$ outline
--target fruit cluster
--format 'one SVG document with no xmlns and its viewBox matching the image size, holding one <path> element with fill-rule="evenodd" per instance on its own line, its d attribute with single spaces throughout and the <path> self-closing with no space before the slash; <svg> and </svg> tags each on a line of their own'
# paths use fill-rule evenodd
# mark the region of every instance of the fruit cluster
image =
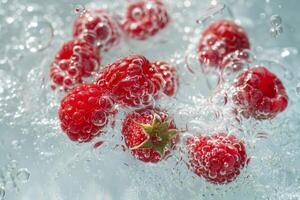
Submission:
<svg viewBox="0 0 300 200">
<path fill-rule="evenodd" d="M 53 84 L 53 89 L 60 87 L 67 92 L 61 103 L 59 110 L 59 117 L 62 129 L 73 142 L 88 142 L 102 134 L 118 112 L 117 108 L 132 108 L 123 120 L 121 132 L 126 146 L 135 158 L 146 163 L 155 163 L 167 159 L 172 152 L 177 150 L 181 135 L 176 126 L 175 122 L 165 109 L 153 104 L 163 96 L 170 97 L 175 95 L 179 86 L 179 75 L 174 67 L 165 61 L 156 61 L 152 62 L 142 55 L 132 55 L 118 60 L 106 66 L 100 71 L 100 53 L 109 51 L 113 46 L 117 45 L 123 32 L 133 39 L 143 40 L 155 35 L 169 23 L 170 18 L 166 7 L 161 0 L 138 0 L 128 4 L 124 19 L 120 22 L 106 10 L 89 10 L 75 20 L 73 31 L 74 39 L 64 44 L 57 54 L 50 68 L 50 74 Z M 224 184 L 234 181 L 250 159 L 247 155 L 245 142 L 228 133 L 215 133 L 213 134 L 201 134 L 187 138 L 184 142 L 189 168 L 199 176 L 214 184 Z M 288 98 L 282 83 L 276 75 L 263 66 L 257 66 L 242 71 L 233 84 L 234 92 L 232 97 L 237 115 L 258 120 L 272 119 L 279 113 L 285 110 L 288 104 Z M 247 35 L 243 28 L 234 22 L 227 20 L 218 20 L 209 25 L 202 33 L 198 47 L 199 63 L 215 70 L 224 70 L 228 64 L 226 60 L 230 54 L 250 49 L 250 43 Z M 90 76 L 97 72 L 97 79 L 91 83 L 85 83 L 83 78 Z M 242 58 L 248 60 L 247 54 Z"/>
</svg>

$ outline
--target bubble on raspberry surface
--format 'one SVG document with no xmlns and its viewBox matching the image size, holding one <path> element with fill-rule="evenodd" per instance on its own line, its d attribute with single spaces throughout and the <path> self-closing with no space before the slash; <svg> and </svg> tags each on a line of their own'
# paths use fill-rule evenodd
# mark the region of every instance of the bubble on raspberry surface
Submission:
<svg viewBox="0 0 300 200">
<path fill-rule="evenodd" d="M 107 121 L 108 115 L 108 113 L 102 110 L 97 110 L 93 112 L 91 118 L 93 119 L 91 119 L 93 124 L 97 126 L 102 127 L 106 125 L 108 120 Z"/>
</svg>

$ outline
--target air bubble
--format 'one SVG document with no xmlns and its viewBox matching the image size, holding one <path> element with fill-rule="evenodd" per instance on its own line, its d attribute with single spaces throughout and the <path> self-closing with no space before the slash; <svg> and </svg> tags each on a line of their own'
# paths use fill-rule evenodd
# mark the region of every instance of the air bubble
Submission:
<svg viewBox="0 0 300 200">
<path fill-rule="evenodd" d="M 285 48 L 285 50 L 284 48 L 282 52 L 281 53 L 281 57 L 284 57 L 282 58 L 287 57 L 291 54 L 289 50 Z"/>
<path fill-rule="evenodd" d="M 273 37 L 277 38 L 282 32 L 283 34 L 282 20 L 280 16 L 278 15 L 272 15 L 270 18 L 270 22 L 272 27 L 270 29 L 270 33 Z"/>
<path fill-rule="evenodd" d="M 94 125 L 101 127 L 105 126 L 105 125 L 107 122 L 107 113 L 102 111 L 103 110 L 98 110 L 93 113 L 91 119 L 92 117 L 92 121 Z"/>
<path fill-rule="evenodd" d="M 196 22 L 200 24 L 204 23 L 205 22 L 209 19 L 220 13 L 221 13 L 225 10 L 226 6 L 225 5 L 220 3 L 221 4 L 217 4 L 213 5 L 209 8 L 207 10 Z"/>
<path fill-rule="evenodd" d="M 143 14 L 143 12 L 141 8 L 137 7 L 138 8 L 134 8 L 132 12 L 132 17 L 136 20 L 140 20 L 142 18 Z"/>
<path fill-rule="evenodd" d="M 74 10 L 76 14 L 80 15 L 80 16 L 84 15 L 87 11 L 85 7 L 86 6 L 81 5 L 77 5 Z"/>
<path fill-rule="evenodd" d="M 299 95 L 300 97 L 300 82 L 299 82 L 296 87 L 296 91 L 297 95 Z"/>
<path fill-rule="evenodd" d="M 33 52 L 41 51 L 41 50 L 45 49 L 50 46 L 53 38 L 53 28 L 51 24 L 51 23 L 46 20 L 40 19 L 33 19 L 28 25 L 25 31 L 25 44 L 26 48 Z"/>
<path fill-rule="evenodd" d="M 5 196 L 5 188 L 2 186 L 0 186 L 0 200 L 4 200 Z"/>
<path fill-rule="evenodd" d="M 270 33 L 272 37 L 273 35 L 273 37 L 276 38 L 282 33 L 283 33 L 283 27 L 281 26 L 277 27 L 275 27 L 274 29 L 274 27 L 270 29 Z"/>
<path fill-rule="evenodd" d="M 274 26 L 280 26 L 282 22 L 282 20 L 280 16 L 278 15 L 272 15 L 270 18 L 271 24 Z"/>
<path fill-rule="evenodd" d="M 21 182 L 25 183 L 29 180 L 30 174 L 30 173 L 27 168 L 23 168 L 19 169 L 16 175 L 17 179 Z"/>
<path fill-rule="evenodd" d="M 13 23 L 15 19 L 12 17 L 7 17 L 6 20 L 7 24 L 12 24 Z"/>
<path fill-rule="evenodd" d="M 189 0 L 185 0 L 184 2 L 184 6 L 187 7 L 187 8 L 191 6 L 191 2 Z"/>
<path fill-rule="evenodd" d="M 264 13 L 260 13 L 260 17 L 261 19 L 265 19 L 266 18 L 266 14 Z"/>
</svg>

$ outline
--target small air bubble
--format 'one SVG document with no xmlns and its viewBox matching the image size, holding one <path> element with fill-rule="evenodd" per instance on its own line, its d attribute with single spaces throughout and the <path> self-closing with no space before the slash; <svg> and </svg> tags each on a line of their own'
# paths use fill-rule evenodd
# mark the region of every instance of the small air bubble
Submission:
<svg viewBox="0 0 300 200">
<path fill-rule="evenodd" d="M 284 57 L 282 58 L 289 56 L 290 55 L 290 51 L 288 49 L 284 49 L 281 53 L 281 57 Z"/>
<path fill-rule="evenodd" d="M 277 27 L 273 27 L 270 29 L 270 33 L 272 37 L 276 38 L 281 34 L 283 33 L 283 27 L 281 26 Z"/>
<path fill-rule="evenodd" d="M 16 175 L 16 176 L 19 181 L 24 183 L 27 182 L 30 176 L 30 171 L 29 173 L 28 169 L 24 168 L 20 168 L 22 169 L 19 169 Z"/>
<path fill-rule="evenodd" d="M 142 12 L 141 8 L 137 7 L 138 8 L 134 8 L 132 12 L 132 14 L 133 18 L 137 20 L 141 19 L 143 15 L 143 10 Z"/>
<path fill-rule="evenodd" d="M 12 17 L 8 17 L 7 16 L 6 21 L 8 24 L 12 24 L 14 22 L 14 18 Z"/>
<path fill-rule="evenodd" d="M 77 5 L 74 10 L 76 14 L 80 15 L 80 16 L 84 15 L 87 11 L 85 7 L 82 5 Z"/>
<path fill-rule="evenodd" d="M 184 27 L 184 32 L 186 33 L 190 33 L 191 32 L 191 28 L 189 27 Z"/>
<path fill-rule="evenodd" d="M 282 24 L 282 20 L 280 16 L 278 15 L 272 15 L 270 18 L 271 24 L 274 26 L 280 26 Z"/>
<path fill-rule="evenodd" d="M 266 18 L 266 14 L 264 13 L 260 13 L 260 17 L 261 19 L 265 19 Z"/>
<path fill-rule="evenodd" d="M 300 97 L 300 82 L 299 82 L 296 87 L 296 91 L 297 95 L 299 95 Z"/>
<path fill-rule="evenodd" d="M 184 1 L 184 6 L 186 7 L 190 7 L 191 6 L 191 2 L 189 0 L 185 0 L 187 1 Z"/>
</svg>

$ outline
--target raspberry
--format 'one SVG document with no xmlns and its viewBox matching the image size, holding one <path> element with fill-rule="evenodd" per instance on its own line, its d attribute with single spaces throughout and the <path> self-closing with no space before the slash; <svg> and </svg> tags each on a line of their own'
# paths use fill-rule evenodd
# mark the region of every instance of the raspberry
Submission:
<svg viewBox="0 0 300 200">
<path fill-rule="evenodd" d="M 116 102 L 124 106 L 129 106 L 133 107 L 141 105 L 146 105 L 150 104 L 155 95 L 161 90 L 161 85 L 163 84 L 163 80 L 161 76 L 157 71 L 144 56 L 138 55 L 132 55 L 119 60 L 105 67 L 97 80 L 97 85 L 102 88 L 106 89 L 112 96 Z"/>
<path fill-rule="evenodd" d="M 54 61 L 51 65 L 50 70 L 50 77 L 52 80 L 52 88 L 54 89 L 58 86 L 65 90 L 70 90 L 75 86 L 83 82 L 82 77 L 90 77 L 93 73 L 98 71 L 100 62 L 99 50 L 84 41 L 80 40 L 70 40 L 72 41 L 65 42 L 59 51 L 56 55 Z"/>
<path fill-rule="evenodd" d="M 168 96 L 172 96 L 176 93 L 179 86 L 179 79 L 177 74 L 176 69 L 171 66 L 167 62 L 161 61 L 163 62 L 157 61 L 155 62 L 152 63 L 152 64 L 158 71 L 162 76 L 164 80 L 165 83 L 163 89 L 164 94 L 165 94 Z"/>
<path fill-rule="evenodd" d="M 247 164 L 247 156 L 245 146 L 243 142 L 238 140 L 235 136 L 222 133 L 218 133 L 210 136 L 202 135 L 196 136 L 187 140 L 187 144 L 189 159 L 189 163 L 191 168 L 198 176 L 202 177 L 208 181 L 215 184 L 225 184 L 234 181 L 239 174 L 241 169 Z"/>
<path fill-rule="evenodd" d="M 140 40 L 144 40 L 148 38 L 157 34 L 161 30 L 165 28 L 169 22 L 169 16 L 166 8 L 162 1 L 158 0 L 147 0 L 149 1 L 141 0 L 128 4 L 124 22 L 122 24 L 124 31 L 131 37 Z"/>
<path fill-rule="evenodd" d="M 209 25 L 203 32 L 202 36 L 199 42 L 198 49 L 198 56 L 200 63 L 220 68 L 224 68 L 226 65 L 226 63 L 223 63 L 223 59 L 228 55 L 234 52 L 238 51 L 242 51 L 246 49 L 250 49 L 250 44 L 246 33 L 243 28 L 232 21 L 226 20 L 219 20 Z M 243 59 L 247 59 L 247 55 L 246 57 Z"/>
<path fill-rule="evenodd" d="M 156 163 L 165 158 L 175 146 L 179 139 L 175 125 L 173 120 L 168 120 L 168 114 L 164 111 L 157 108 L 150 108 L 145 108 L 129 113 L 125 118 L 122 123 L 122 134 L 124 138 L 126 146 L 130 149 L 135 158 L 144 162 L 149 162 Z"/>
<path fill-rule="evenodd" d="M 286 108 L 288 104 L 288 97 L 282 82 L 276 75 L 271 72 L 266 68 L 262 66 L 257 66 L 257 67 L 249 69 L 241 74 L 236 80 L 234 84 L 235 92 L 233 96 L 233 100 L 236 105 L 243 116 L 247 118 L 252 117 L 259 120 L 270 119 L 274 118 L 278 113 L 283 112 Z"/>
<path fill-rule="evenodd" d="M 82 39 L 100 47 L 103 51 L 107 51 L 120 42 L 120 34 L 119 25 L 115 17 L 110 14 L 104 10 L 89 10 L 82 15 L 78 17 L 75 21 L 73 28 L 73 36 L 77 38 L 78 37 Z"/>
<path fill-rule="evenodd" d="M 98 135 L 103 131 L 107 124 L 109 119 L 113 112 L 113 102 L 110 97 L 105 94 L 100 88 L 93 84 L 83 84 L 75 88 L 71 91 L 62 99 L 61 104 L 59 110 L 59 117 L 62 130 L 65 132 L 72 141 L 83 142 L 88 142 Z"/>
</svg>

